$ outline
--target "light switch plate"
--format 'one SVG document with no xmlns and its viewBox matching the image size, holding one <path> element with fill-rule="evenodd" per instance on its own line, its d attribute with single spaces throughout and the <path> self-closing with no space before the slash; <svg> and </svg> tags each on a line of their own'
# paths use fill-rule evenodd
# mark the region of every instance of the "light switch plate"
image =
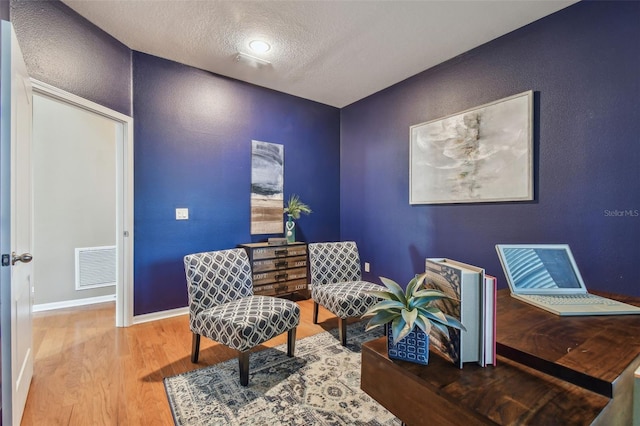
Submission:
<svg viewBox="0 0 640 426">
<path fill-rule="evenodd" d="M 364 268 L 365 272 L 370 272 L 370 266 L 369 262 L 365 262 L 364 264 Z"/>
<path fill-rule="evenodd" d="M 189 218 L 189 212 L 188 208 L 176 208 L 176 220 L 188 220 Z"/>
</svg>

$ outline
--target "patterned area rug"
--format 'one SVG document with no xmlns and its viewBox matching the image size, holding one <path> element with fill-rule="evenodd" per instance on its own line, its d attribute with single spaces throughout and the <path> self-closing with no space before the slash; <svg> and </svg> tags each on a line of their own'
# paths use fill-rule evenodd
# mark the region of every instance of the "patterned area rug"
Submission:
<svg viewBox="0 0 640 426">
<path fill-rule="evenodd" d="M 360 389 L 361 343 L 381 336 L 383 332 L 379 329 L 364 333 L 365 321 L 348 325 L 348 347 L 341 346 L 337 338 L 337 329 L 296 341 L 294 358 L 286 357 L 286 344 L 274 348 L 252 353 L 250 357 L 250 380 L 248 388 L 239 385 L 238 363 L 236 359 L 172 377 L 165 378 L 164 382 L 175 423 L 180 426 L 223 425 L 401 425 L 400 421 Z"/>
</svg>

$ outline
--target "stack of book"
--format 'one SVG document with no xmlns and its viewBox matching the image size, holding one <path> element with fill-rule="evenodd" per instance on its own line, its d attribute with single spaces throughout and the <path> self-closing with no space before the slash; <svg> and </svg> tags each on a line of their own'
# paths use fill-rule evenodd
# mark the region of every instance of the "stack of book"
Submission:
<svg viewBox="0 0 640 426">
<path fill-rule="evenodd" d="M 443 299 L 437 302 L 438 307 L 445 313 L 459 320 L 467 330 L 460 330 L 450 327 L 448 338 L 434 328 L 430 335 L 432 346 L 461 368 L 465 362 L 477 362 L 483 367 L 496 364 L 496 302 L 497 282 L 495 277 L 485 274 L 484 269 L 446 258 L 427 258 L 426 263 L 426 272 L 425 287 L 438 289 L 453 299 Z"/>
</svg>

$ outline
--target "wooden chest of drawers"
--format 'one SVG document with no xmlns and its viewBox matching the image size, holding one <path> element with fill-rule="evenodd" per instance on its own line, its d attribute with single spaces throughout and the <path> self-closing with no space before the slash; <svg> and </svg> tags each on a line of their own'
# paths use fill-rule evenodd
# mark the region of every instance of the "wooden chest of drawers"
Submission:
<svg viewBox="0 0 640 426">
<path fill-rule="evenodd" d="M 295 293 L 299 293 L 303 296 L 308 298 L 307 281 L 307 270 L 308 260 L 306 243 L 298 242 L 280 246 L 269 245 L 265 243 L 253 243 L 243 244 L 239 246 L 246 250 L 251 264 L 253 277 L 254 295 L 260 295 L 277 296 Z"/>
</svg>

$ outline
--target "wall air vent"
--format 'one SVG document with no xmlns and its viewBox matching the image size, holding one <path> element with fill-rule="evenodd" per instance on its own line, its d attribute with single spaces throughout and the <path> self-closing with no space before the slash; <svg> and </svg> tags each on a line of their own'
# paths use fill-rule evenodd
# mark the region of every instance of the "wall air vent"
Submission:
<svg viewBox="0 0 640 426">
<path fill-rule="evenodd" d="M 116 246 L 103 246 L 97 247 L 75 248 L 75 286 L 76 290 L 80 290 L 116 285 Z"/>
</svg>

